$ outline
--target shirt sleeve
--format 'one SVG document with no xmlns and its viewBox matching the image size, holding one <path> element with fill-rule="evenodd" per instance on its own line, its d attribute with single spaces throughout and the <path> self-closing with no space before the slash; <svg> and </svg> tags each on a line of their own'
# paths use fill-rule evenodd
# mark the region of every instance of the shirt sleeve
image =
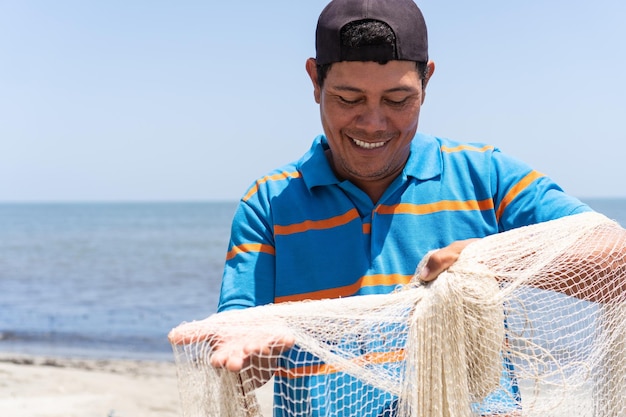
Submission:
<svg viewBox="0 0 626 417">
<path fill-rule="evenodd" d="M 275 262 L 275 250 L 272 225 L 270 225 L 268 212 L 269 208 L 265 209 L 253 200 L 240 202 L 234 216 L 231 231 L 231 236 L 225 263 L 218 307 L 218 311 L 247 308 L 274 302 Z"/>
<path fill-rule="evenodd" d="M 576 198 L 564 192 L 564 190 L 549 177 L 533 169 L 525 163 L 503 153 L 496 149 L 492 155 L 492 186 L 495 191 L 494 202 L 500 231 L 510 230 L 519 227 L 543 222 L 583 212 L 591 211 L 591 208 Z"/>
</svg>

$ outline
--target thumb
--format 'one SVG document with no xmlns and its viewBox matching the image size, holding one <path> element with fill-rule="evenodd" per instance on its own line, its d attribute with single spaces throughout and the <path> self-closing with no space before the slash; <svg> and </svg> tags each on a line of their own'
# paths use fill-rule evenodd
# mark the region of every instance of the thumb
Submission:
<svg viewBox="0 0 626 417">
<path fill-rule="evenodd" d="M 444 271 L 446 267 L 442 265 L 440 259 L 436 256 L 429 256 L 424 264 L 421 268 L 419 272 L 419 279 L 424 282 L 428 282 L 432 281 L 439 276 L 440 273 Z"/>
<path fill-rule="evenodd" d="M 418 267 L 418 279 L 424 282 L 428 282 L 433 280 L 456 262 L 464 248 L 474 241 L 479 240 L 474 238 L 460 241 L 456 241 L 446 247 L 429 252 L 422 261 Z"/>
</svg>

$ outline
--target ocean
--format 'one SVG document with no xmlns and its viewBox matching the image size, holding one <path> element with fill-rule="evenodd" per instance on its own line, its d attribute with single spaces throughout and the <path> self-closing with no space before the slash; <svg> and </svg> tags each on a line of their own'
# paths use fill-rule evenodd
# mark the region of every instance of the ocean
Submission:
<svg viewBox="0 0 626 417">
<path fill-rule="evenodd" d="M 138 359 L 171 361 L 174 357 L 166 336 L 168 331 L 182 322 L 205 318 L 215 312 L 232 217 L 236 206 L 236 202 L 208 202 L 180 203 L 0 203 L 0 352 L 40 355 L 82 357 L 105 359 Z M 626 199 L 595 199 L 585 201 L 598 211 L 626 226 Z"/>
<path fill-rule="evenodd" d="M 172 358 L 172 351 L 166 337 L 169 330 L 184 321 L 204 318 L 215 312 L 223 265 L 235 203 L 89 203 L 79 204 L 60 203 L 56 204 L 0 204 L 0 350 L 30 354 L 104 358 L 125 358 L 168 360 Z"/>
</svg>

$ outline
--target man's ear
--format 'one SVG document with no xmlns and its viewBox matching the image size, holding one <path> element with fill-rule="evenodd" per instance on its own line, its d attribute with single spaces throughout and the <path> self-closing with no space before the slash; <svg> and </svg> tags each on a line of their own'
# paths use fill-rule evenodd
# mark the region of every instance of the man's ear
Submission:
<svg viewBox="0 0 626 417">
<path fill-rule="evenodd" d="M 427 72 L 423 81 L 422 86 L 422 104 L 424 103 L 425 99 L 426 91 L 426 87 L 435 70 L 435 65 L 434 61 L 430 60 L 429 60 L 427 64 Z"/>
<path fill-rule="evenodd" d="M 314 89 L 314 96 L 316 103 L 320 104 L 321 90 L 318 81 L 318 75 L 316 61 L 313 57 L 306 60 L 306 70 L 312 82 Z"/>
</svg>

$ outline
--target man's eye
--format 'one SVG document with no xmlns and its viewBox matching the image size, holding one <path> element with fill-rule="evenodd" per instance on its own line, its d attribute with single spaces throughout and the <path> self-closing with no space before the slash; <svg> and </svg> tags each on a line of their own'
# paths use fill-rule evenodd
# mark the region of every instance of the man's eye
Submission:
<svg viewBox="0 0 626 417">
<path fill-rule="evenodd" d="M 408 98 L 406 98 L 399 100 L 393 100 L 389 99 L 385 100 L 391 105 L 395 106 L 399 106 L 403 105 L 407 102 Z"/>
<path fill-rule="evenodd" d="M 338 96 L 341 102 L 345 104 L 355 104 L 359 103 L 360 99 L 356 98 L 358 99 L 351 100 L 347 98 L 340 96 Z"/>
</svg>

